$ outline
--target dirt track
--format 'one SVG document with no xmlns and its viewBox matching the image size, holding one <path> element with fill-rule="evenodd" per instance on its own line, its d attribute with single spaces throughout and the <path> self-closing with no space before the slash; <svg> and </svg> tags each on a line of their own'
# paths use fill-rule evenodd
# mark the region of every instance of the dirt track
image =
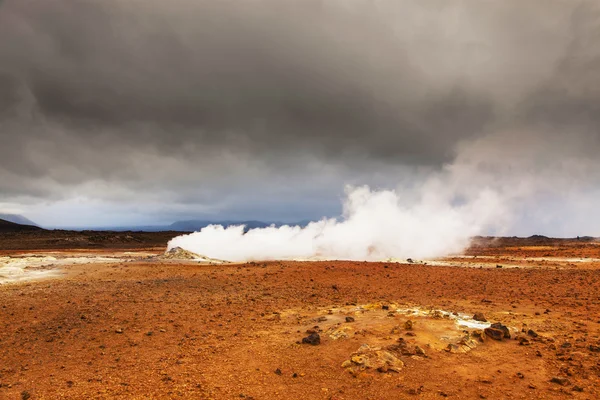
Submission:
<svg viewBox="0 0 600 400">
<path fill-rule="evenodd" d="M 65 278 L 0 286 L 0 398 L 135 398 L 293 399 L 488 398 L 598 398 L 600 389 L 600 274 L 597 262 L 525 261 L 524 257 L 579 257 L 600 258 L 600 246 L 594 243 L 565 242 L 557 245 L 480 247 L 469 250 L 468 255 L 490 255 L 493 268 L 464 268 L 415 264 L 346 262 L 278 262 L 212 266 L 140 257 L 132 261 L 64 266 Z M 468 352 L 443 350 L 465 333 L 452 320 L 436 314 L 434 309 L 470 315 L 481 311 L 490 322 L 500 321 L 511 329 L 512 338 L 496 342 L 488 338 Z M 363 344 L 384 350 L 398 343 L 400 337 L 408 345 L 406 354 L 395 353 L 404 365 L 398 372 L 367 368 L 352 357 Z M 299 344 L 309 329 L 320 334 L 320 345 Z M 516 259 L 521 268 L 495 268 L 508 258 Z M 426 310 L 424 315 L 406 314 L 406 308 Z M 553 377 L 565 378 L 564 385 L 550 381 Z M 414 329 L 406 330 L 406 320 L 414 321 Z M 536 338 L 526 333 L 530 329 L 540 335 Z M 521 345 L 518 336 L 527 339 L 528 345 Z M 426 354 L 414 353 L 417 344 Z"/>
</svg>

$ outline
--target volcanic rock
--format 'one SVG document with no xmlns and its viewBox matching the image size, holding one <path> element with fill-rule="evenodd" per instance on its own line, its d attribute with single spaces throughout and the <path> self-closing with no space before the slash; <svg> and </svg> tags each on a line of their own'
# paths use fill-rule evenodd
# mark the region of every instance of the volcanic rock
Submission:
<svg viewBox="0 0 600 400">
<path fill-rule="evenodd" d="M 510 339 L 511 337 L 509 328 L 498 322 L 496 323 L 491 324 L 491 328 L 497 329 L 502 331 L 504 336 L 504 338 Z"/>
<path fill-rule="evenodd" d="M 487 320 L 484 315 L 483 313 L 479 312 L 477 313 L 475 313 L 473 317 L 473 320 L 481 322 L 487 322 Z"/>
<path fill-rule="evenodd" d="M 320 336 L 318 333 L 314 333 L 302 339 L 302 344 L 319 345 L 320 343 Z"/>
<path fill-rule="evenodd" d="M 539 336 L 536 332 L 531 329 L 530 328 L 527 332 L 528 335 L 535 338 Z"/>
<path fill-rule="evenodd" d="M 570 382 L 567 378 L 563 377 L 553 377 L 550 381 L 550 382 L 558 384 L 562 386 L 566 386 L 570 384 Z"/>
<path fill-rule="evenodd" d="M 502 330 L 494 328 L 486 328 L 484 331 L 486 335 L 495 340 L 499 340 L 498 341 L 502 340 L 504 336 L 504 332 Z"/>
</svg>

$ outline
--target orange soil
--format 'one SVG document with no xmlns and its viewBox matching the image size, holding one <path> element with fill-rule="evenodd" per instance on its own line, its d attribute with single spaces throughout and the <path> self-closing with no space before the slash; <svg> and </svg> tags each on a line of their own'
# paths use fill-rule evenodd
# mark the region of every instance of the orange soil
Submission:
<svg viewBox="0 0 600 400">
<path fill-rule="evenodd" d="M 276 262 L 210 266 L 183 262 L 140 259 L 133 262 L 68 266 L 66 278 L 0 286 L 0 398 L 15 399 L 95 398 L 290 399 L 490 398 L 598 398 L 600 391 L 600 324 L 600 271 L 586 263 L 568 267 L 547 266 L 485 269 L 430 266 L 412 264 L 349 262 Z M 425 347 L 426 357 L 400 357 L 406 366 L 399 372 L 366 371 L 353 375 L 340 366 L 364 343 L 381 346 L 393 345 L 400 336 L 413 345 L 437 341 L 449 322 L 423 318 L 415 323 L 414 336 L 393 329 L 412 317 L 400 313 L 389 315 L 381 306 L 434 308 L 471 314 L 482 311 L 490 322 L 500 321 L 516 331 L 534 329 L 541 337 L 522 347 L 518 340 L 486 341 L 467 353 L 448 353 L 437 346 Z M 540 253 L 564 257 L 600 257 L 600 246 L 572 244 L 571 248 L 483 247 L 469 249 L 468 253 L 498 257 L 537 257 Z M 310 328 L 321 332 L 321 345 L 298 344 Z M 326 332 L 349 325 L 350 338 L 333 340 Z M 569 379 L 564 386 L 549 381 L 555 376 Z M 356 321 L 348 324 L 341 318 L 351 314 Z M 365 312 L 350 312 L 363 304 Z"/>
</svg>

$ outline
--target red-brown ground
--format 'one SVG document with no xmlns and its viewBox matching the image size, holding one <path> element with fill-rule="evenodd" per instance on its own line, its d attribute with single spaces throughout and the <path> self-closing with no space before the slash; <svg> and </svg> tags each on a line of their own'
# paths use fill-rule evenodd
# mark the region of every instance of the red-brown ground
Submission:
<svg viewBox="0 0 600 400">
<path fill-rule="evenodd" d="M 471 247 L 465 254 L 487 257 L 492 268 L 467 268 L 414 264 L 350 262 L 273 262 L 236 265 L 205 265 L 142 256 L 126 262 L 80 264 L 64 267 L 65 277 L 40 281 L 0 285 L 0 398 L 13 399 L 97 398 L 284 399 L 531 398 L 599 398 L 600 392 L 600 263 L 563 261 L 563 258 L 600 258 L 600 246 L 595 242 L 568 241 L 542 244 L 523 241 Z M 446 352 L 439 345 L 457 332 L 450 320 L 413 316 L 396 310 L 415 307 L 473 314 L 480 311 L 492 322 L 500 321 L 513 330 L 513 339 L 500 341 L 487 340 L 467 353 Z M 351 373 L 341 365 L 364 343 L 384 348 L 396 343 L 400 337 L 425 349 L 425 356 L 399 356 L 405 366 L 398 372 L 379 372 L 373 368 Z M 321 344 L 314 346 L 299 343 L 310 328 L 320 333 Z M 350 337 L 333 340 L 331 330 L 345 328 Z M 415 321 L 414 336 L 408 336 L 403 323 L 409 319 Z M 520 268 L 495 268 L 509 260 Z M 555 257 L 551 260 L 527 261 L 526 257 Z M 553 377 L 566 378 L 565 386 L 550 381 Z M 530 345 L 520 345 L 516 335 L 528 338 Z M 526 334 L 530 328 L 540 335 L 537 339 Z M 118 242 L 114 248 L 122 252 L 126 245 Z M 471 262 L 458 256 L 447 261 Z M 11 250 L 2 253 L 16 255 L 25 251 Z M 352 316 L 356 322 L 345 322 L 345 316 Z M 103 255 L 114 251 L 106 245 Z M 63 247 L 62 254 L 76 252 Z"/>
</svg>

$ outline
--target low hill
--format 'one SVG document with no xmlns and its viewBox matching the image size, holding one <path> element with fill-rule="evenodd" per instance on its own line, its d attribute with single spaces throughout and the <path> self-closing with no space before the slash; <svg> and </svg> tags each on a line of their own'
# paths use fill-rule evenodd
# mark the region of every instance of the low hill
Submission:
<svg viewBox="0 0 600 400">
<path fill-rule="evenodd" d="M 6 221 L 22 225 L 39 226 L 39 225 L 27 218 L 21 215 L 17 214 L 4 214 L 0 213 L 0 219 Z"/>
<path fill-rule="evenodd" d="M 33 225 L 25 225 L 12 222 L 4 220 L 5 219 L 0 219 L 0 232 L 4 233 L 5 232 L 12 232 L 35 231 L 40 231 L 44 229 Z"/>
</svg>

